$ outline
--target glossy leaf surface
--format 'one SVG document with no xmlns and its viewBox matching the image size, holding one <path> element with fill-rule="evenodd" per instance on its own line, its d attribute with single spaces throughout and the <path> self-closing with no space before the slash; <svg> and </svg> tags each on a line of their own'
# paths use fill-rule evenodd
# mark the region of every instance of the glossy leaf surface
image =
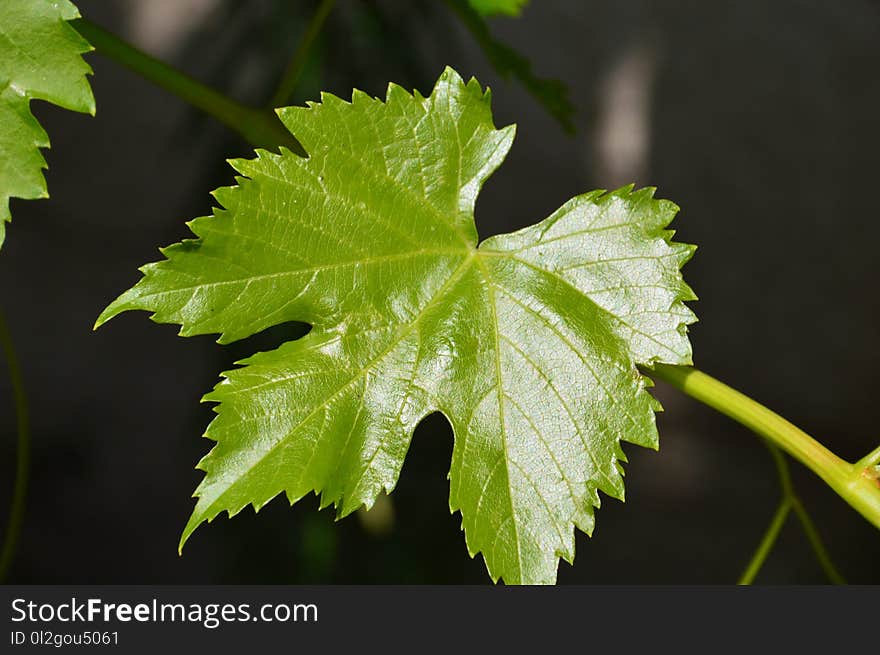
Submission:
<svg viewBox="0 0 880 655">
<path fill-rule="evenodd" d="M 125 310 L 148 310 L 157 322 L 181 324 L 181 335 L 220 333 L 220 343 L 238 340 L 285 321 L 306 321 L 314 326 L 307 336 L 242 361 L 205 399 L 220 403 L 206 436 L 217 443 L 198 466 L 208 473 L 196 491 L 198 501 L 180 544 L 202 523 L 225 511 L 233 515 L 249 504 L 258 509 L 283 491 L 292 503 L 313 491 L 344 516 L 395 486 L 416 425 L 430 412 L 443 412 L 455 434 L 450 475 L 450 509 L 461 511 L 469 552 L 482 552 L 492 578 L 512 583 L 553 583 L 559 557 L 574 558 L 574 527 L 591 533 L 600 491 L 623 498 L 621 441 L 657 448 L 654 412 L 658 407 L 635 365 L 655 362 L 690 363 L 686 325 L 695 319 L 682 301 L 694 298 L 678 271 L 694 249 L 671 241 L 667 226 L 678 208 L 671 202 L 652 199 L 652 190 L 597 192 L 575 197 L 545 220 L 527 229 L 478 242 L 473 212 L 478 191 L 512 146 L 514 127 L 494 128 L 488 92 L 447 68 L 427 99 L 391 84 L 384 102 L 355 91 L 351 104 L 326 93 L 320 103 L 280 110 L 281 118 L 311 156 L 259 151 L 256 159 L 234 161 L 238 185 L 214 193 L 222 208 L 189 224 L 196 237 L 163 250 L 166 260 L 143 267 L 144 278 L 104 310 L 98 325 Z"/>
<path fill-rule="evenodd" d="M 9 208 L 9 197 L 31 199 L 47 197 L 48 193 L 42 171 L 47 165 L 39 149 L 49 147 L 48 136 L 31 112 L 29 107 L 31 99 L 41 99 L 71 110 L 94 114 L 95 104 L 86 76 L 92 71 L 80 55 L 92 48 L 67 22 L 79 16 L 76 7 L 66 0 L 1 0 L 0 5 L 0 246 L 4 241 L 5 223 L 11 219 Z"/>
</svg>

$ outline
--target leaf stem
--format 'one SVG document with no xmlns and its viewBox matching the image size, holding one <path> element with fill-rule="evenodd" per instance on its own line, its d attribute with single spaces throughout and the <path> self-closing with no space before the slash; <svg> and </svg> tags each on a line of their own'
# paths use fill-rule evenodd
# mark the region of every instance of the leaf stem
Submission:
<svg viewBox="0 0 880 655">
<path fill-rule="evenodd" d="M 13 392 L 17 419 L 17 442 L 16 473 L 5 539 L 0 557 L 0 581 L 5 580 L 13 559 L 23 523 L 24 512 L 30 465 L 30 437 L 28 409 L 23 380 L 11 336 L 2 312 L 0 312 L 0 345 L 3 349 L 7 360 L 10 379 Z"/>
<path fill-rule="evenodd" d="M 274 114 L 244 105 L 201 83 L 163 62 L 136 48 L 105 29 L 83 18 L 71 22 L 75 27 L 99 52 L 194 106 L 237 132 L 254 146 L 272 148 L 283 145 L 300 154 L 304 154 L 302 147 Z"/>
<path fill-rule="evenodd" d="M 832 561 L 823 543 L 815 525 L 798 497 L 794 496 L 791 500 L 792 509 L 799 520 L 806 536 L 813 549 L 817 559 L 825 574 L 831 583 L 838 585 L 842 585 L 847 584 L 845 578 L 841 575 Z"/>
<path fill-rule="evenodd" d="M 832 489 L 876 527 L 880 528 L 880 483 L 869 465 L 871 455 L 854 464 L 844 461 L 819 443 L 809 435 L 761 404 L 695 368 L 662 364 L 657 364 L 652 368 L 646 368 L 646 372 L 665 381 L 686 394 L 740 423 L 780 448 L 805 465 L 829 485 Z"/>
<path fill-rule="evenodd" d="M 764 439 L 763 441 L 775 463 L 779 479 L 782 496 L 780 507 L 786 505 L 786 516 L 788 511 L 792 510 L 798 518 L 820 565 L 831 583 L 836 584 L 846 584 L 845 580 L 833 563 L 822 541 L 817 529 L 796 492 L 793 485 L 787 460 L 781 450 L 772 443 Z M 767 550 L 762 553 L 760 545 L 738 584 L 750 584 L 760 570 L 778 534 L 778 527 L 776 534 L 771 541 Z M 768 534 L 774 525 L 772 521 L 768 531 Z M 765 535 L 762 544 L 767 540 Z"/>
<path fill-rule="evenodd" d="M 305 33 L 301 39 L 284 73 L 277 89 L 270 102 L 270 109 L 286 105 L 295 90 L 301 73 L 306 63 L 309 53 L 325 22 L 335 5 L 335 0 L 322 0 L 311 19 Z"/>
<path fill-rule="evenodd" d="M 816 527 L 795 490 L 791 478 L 789 467 L 785 456 L 779 448 L 765 439 L 764 442 L 775 462 L 780 482 L 783 499 L 788 501 L 792 509 L 799 520 L 819 563 L 831 583 L 835 584 L 846 584 L 846 581 L 834 565 L 827 551 Z"/>
<path fill-rule="evenodd" d="M 792 507 L 788 498 L 784 497 L 781 501 L 753 556 L 737 583 L 739 585 L 751 585 L 767 558 L 777 538 Z"/>
</svg>

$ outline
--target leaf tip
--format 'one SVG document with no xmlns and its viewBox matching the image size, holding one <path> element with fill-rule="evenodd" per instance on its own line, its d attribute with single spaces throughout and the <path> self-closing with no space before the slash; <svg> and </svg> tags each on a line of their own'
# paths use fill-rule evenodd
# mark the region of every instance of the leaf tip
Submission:
<svg viewBox="0 0 880 655">
<path fill-rule="evenodd" d="M 502 134 L 502 143 L 507 146 L 508 151 L 516 135 L 517 129 L 517 123 L 512 123 L 502 128 L 499 128 L 499 130 Z"/>
<path fill-rule="evenodd" d="M 92 327 L 93 332 L 98 330 L 103 325 L 113 318 L 119 313 L 124 310 L 118 308 L 119 298 L 109 305 L 99 314 Z"/>
<path fill-rule="evenodd" d="M 138 284 L 122 293 L 103 310 L 98 317 L 95 322 L 92 329 L 94 331 L 110 320 L 123 312 L 135 309 L 145 309 L 140 306 L 136 302 L 140 292 L 140 282 Z"/>
<path fill-rule="evenodd" d="M 193 533 L 204 521 L 204 517 L 198 514 L 198 505 L 190 517 L 181 535 L 178 546 L 178 554 L 182 556 L 182 552 L 185 545 Z"/>
<path fill-rule="evenodd" d="M 192 532 L 192 529 L 188 532 L 185 530 L 180 539 L 178 545 L 178 556 L 182 556 L 184 546 L 189 537 Z"/>
<path fill-rule="evenodd" d="M 450 65 L 446 65 L 438 80 L 438 83 L 441 82 L 464 84 L 463 80 L 459 73 Z"/>
</svg>

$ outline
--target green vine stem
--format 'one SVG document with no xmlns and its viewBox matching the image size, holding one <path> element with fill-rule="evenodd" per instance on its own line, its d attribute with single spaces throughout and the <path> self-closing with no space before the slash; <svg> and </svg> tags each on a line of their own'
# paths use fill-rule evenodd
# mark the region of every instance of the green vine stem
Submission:
<svg viewBox="0 0 880 655">
<path fill-rule="evenodd" d="M 23 380 L 11 336 L 2 312 L 0 312 L 0 344 L 6 356 L 17 416 L 17 450 L 15 479 L 5 539 L 0 557 L 0 581 L 5 580 L 13 559 L 23 523 L 30 464 L 30 441 L 29 418 Z"/>
<path fill-rule="evenodd" d="M 657 364 L 652 368 L 646 368 L 646 373 L 660 378 L 686 394 L 740 423 L 786 452 L 809 468 L 873 525 L 880 528 L 880 478 L 874 462 L 880 458 L 880 448 L 854 464 L 844 461 L 797 427 L 761 404 L 695 368 Z"/>
<path fill-rule="evenodd" d="M 129 44 L 110 32 L 86 19 L 78 19 L 71 24 L 103 55 L 117 62 L 211 116 L 240 134 L 251 144 L 258 147 L 273 148 L 282 145 L 299 154 L 305 154 L 302 147 L 272 112 L 249 107 L 233 100 Z"/>
<path fill-rule="evenodd" d="M 284 106 L 289 102 L 306 62 L 312 46 L 320 33 L 325 22 L 335 5 L 335 0 L 322 0 L 311 19 L 304 35 L 300 41 L 284 73 L 277 89 L 270 102 L 271 108 Z"/>
</svg>

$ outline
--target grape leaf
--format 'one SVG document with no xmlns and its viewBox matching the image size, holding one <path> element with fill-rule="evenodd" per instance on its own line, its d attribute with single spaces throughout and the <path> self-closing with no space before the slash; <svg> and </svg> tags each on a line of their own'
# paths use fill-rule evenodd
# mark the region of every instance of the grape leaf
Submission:
<svg viewBox="0 0 880 655">
<path fill-rule="evenodd" d="M 163 249 L 166 260 L 142 267 L 143 278 L 102 312 L 95 327 L 126 310 L 149 310 L 156 322 L 181 324 L 180 335 L 219 333 L 221 343 L 236 341 L 276 324 L 294 320 L 313 324 L 310 334 L 242 361 L 204 399 L 220 403 L 205 436 L 217 443 L 197 467 L 208 472 L 196 491 L 198 501 L 180 542 L 224 510 L 231 516 L 250 503 L 257 510 L 283 491 L 292 504 L 313 490 L 342 517 L 395 487 L 415 427 L 429 412 L 443 412 L 455 434 L 450 477 L 450 511 L 461 510 L 469 553 L 482 552 L 492 579 L 515 583 L 554 582 L 559 557 L 574 558 L 574 526 L 591 533 L 599 491 L 623 499 L 621 440 L 656 449 L 655 403 L 636 364 L 691 362 L 686 326 L 696 319 L 682 302 L 695 298 L 678 271 L 694 247 L 673 242 L 666 227 L 678 209 L 672 202 L 652 199 L 652 189 L 594 192 L 573 198 L 545 220 L 527 229 L 478 242 L 473 212 L 478 190 L 507 155 L 515 127 L 494 128 L 488 91 L 447 68 L 427 99 L 390 84 L 385 102 L 354 90 L 351 103 L 325 93 L 319 102 L 278 111 L 310 156 L 259 151 L 255 159 L 231 161 L 239 184 L 214 193 L 223 208 L 188 224 L 197 237 Z"/>
<path fill-rule="evenodd" d="M 0 135 L 0 247 L 4 241 L 5 223 L 11 219 L 9 208 L 9 197 L 28 199 L 48 197 L 46 184 L 42 172 L 47 165 L 39 149 L 50 147 L 48 136 L 31 112 L 29 105 L 31 99 L 45 100 L 70 110 L 94 114 L 96 105 L 86 77 L 92 71 L 80 55 L 93 49 L 66 21 L 80 17 L 76 7 L 67 0 L 1 0 L 0 5 Z"/>
<path fill-rule="evenodd" d="M 468 0 L 469 4 L 477 11 L 484 16 L 499 15 L 516 16 L 520 15 L 528 0 Z"/>
</svg>

